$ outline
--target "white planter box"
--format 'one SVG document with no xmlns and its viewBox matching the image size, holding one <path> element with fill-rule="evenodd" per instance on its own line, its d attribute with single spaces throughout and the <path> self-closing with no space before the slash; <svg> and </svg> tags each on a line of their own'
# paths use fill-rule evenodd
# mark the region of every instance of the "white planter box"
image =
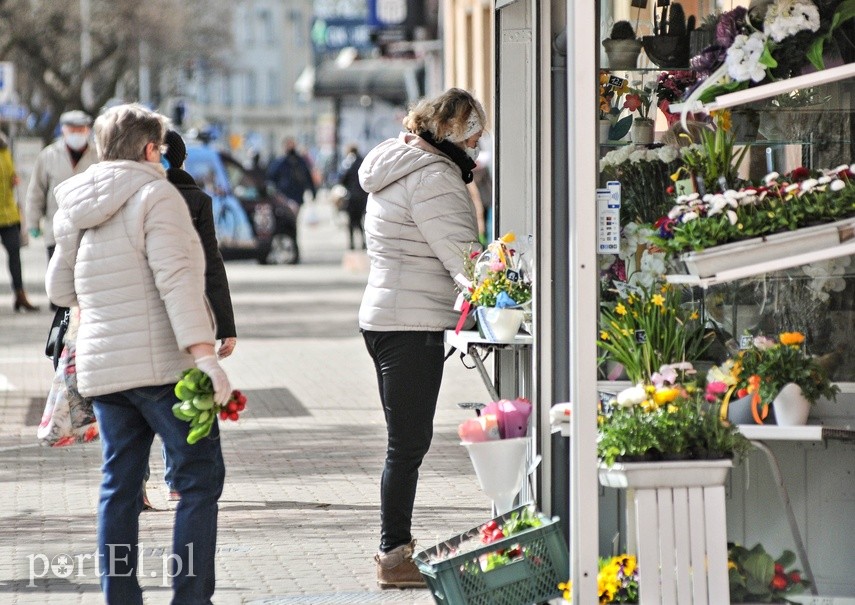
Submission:
<svg viewBox="0 0 855 605">
<path fill-rule="evenodd" d="M 716 246 L 699 252 L 689 252 L 682 254 L 680 258 L 689 274 L 704 278 L 745 266 L 774 261 L 781 261 L 781 268 L 787 268 L 801 263 L 787 263 L 786 259 L 838 246 L 855 238 L 855 218 L 848 218 L 837 222 L 814 226 Z"/>
<path fill-rule="evenodd" d="M 731 460 L 688 460 L 657 462 L 619 463 L 610 468 L 600 466 L 599 479 L 604 486 L 628 489 L 627 504 L 627 550 L 638 555 L 640 599 L 646 605 L 715 605 L 729 602 L 724 484 L 732 464 Z"/>
</svg>

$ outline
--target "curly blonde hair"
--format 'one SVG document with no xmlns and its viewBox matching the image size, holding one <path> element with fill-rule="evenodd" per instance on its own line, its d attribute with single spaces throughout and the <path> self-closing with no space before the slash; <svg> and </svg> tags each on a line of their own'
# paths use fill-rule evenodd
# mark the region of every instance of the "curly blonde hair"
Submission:
<svg viewBox="0 0 855 605">
<path fill-rule="evenodd" d="M 427 131 L 438 141 L 447 140 L 454 142 L 462 142 L 475 133 L 467 134 L 473 127 L 477 128 L 476 132 L 485 128 L 486 122 L 486 115 L 482 106 L 471 94 L 464 90 L 457 88 L 451 88 L 434 99 L 423 99 L 410 108 L 408 115 L 403 120 L 403 125 L 410 132 L 416 134 Z"/>
</svg>

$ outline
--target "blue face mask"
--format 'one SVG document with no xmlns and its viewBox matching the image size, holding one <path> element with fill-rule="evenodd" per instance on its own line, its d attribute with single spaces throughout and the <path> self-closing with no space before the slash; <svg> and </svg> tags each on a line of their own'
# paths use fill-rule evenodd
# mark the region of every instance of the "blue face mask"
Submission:
<svg viewBox="0 0 855 605">
<path fill-rule="evenodd" d="M 169 162 L 165 157 L 161 155 L 160 162 L 163 167 L 168 171 L 171 167 Z"/>
</svg>

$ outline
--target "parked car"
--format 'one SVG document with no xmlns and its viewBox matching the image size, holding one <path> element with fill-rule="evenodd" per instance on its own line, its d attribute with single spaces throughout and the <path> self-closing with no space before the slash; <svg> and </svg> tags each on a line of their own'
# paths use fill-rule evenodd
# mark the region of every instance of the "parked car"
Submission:
<svg viewBox="0 0 855 605">
<path fill-rule="evenodd" d="M 294 264 L 299 262 L 299 250 L 297 240 L 297 204 L 266 184 L 263 177 L 248 170 L 228 154 L 211 147 L 187 144 L 187 156 L 184 168 L 212 198 L 216 231 L 219 247 L 225 260 L 255 258 L 262 264 Z"/>
</svg>

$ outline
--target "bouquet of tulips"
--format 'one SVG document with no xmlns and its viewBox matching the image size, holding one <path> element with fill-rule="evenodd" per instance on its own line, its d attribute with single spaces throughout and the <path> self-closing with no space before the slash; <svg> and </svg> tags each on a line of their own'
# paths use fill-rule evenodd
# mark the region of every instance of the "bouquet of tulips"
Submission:
<svg viewBox="0 0 855 605">
<path fill-rule="evenodd" d="M 219 405 L 214 402 L 213 393 L 213 385 L 207 374 L 197 368 L 193 368 L 184 371 L 174 390 L 176 396 L 180 401 L 172 406 L 173 414 L 179 419 L 190 422 L 191 428 L 187 438 L 188 444 L 193 444 L 210 434 L 217 414 L 224 420 L 237 421 L 240 413 L 245 409 L 247 399 L 245 395 L 238 390 L 233 390 L 229 401 L 224 405 Z"/>
</svg>

